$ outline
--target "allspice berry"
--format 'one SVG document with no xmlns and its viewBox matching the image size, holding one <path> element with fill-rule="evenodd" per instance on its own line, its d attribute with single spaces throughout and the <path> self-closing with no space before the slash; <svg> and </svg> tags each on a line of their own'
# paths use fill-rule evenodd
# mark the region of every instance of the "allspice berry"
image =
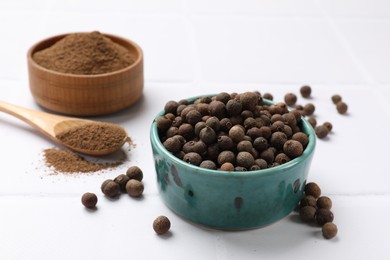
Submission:
<svg viewBox="0 0 390 260">
<path fill-rule="evenodd" d="M 316 215 L 315 217 L 318 224 L 319 225 L 321 226 L 328 222 L 333 222 L 334 218 L 334 216 L 332 212 L 328 209 L 322 208 L 317 210 Z"/>
<path fill-rule="evenodd" d="M 342 97 L 340 95 L 336 94 L 335 94 L 331 96 L 331 99 L 334 104 L 336 104 L 341 101 L 342 101 Z"/>
<path fill-rule="evenodd" d="M 248 169 L 254 164 L 254 158 L 251 153 L 244 151 L 237 153 L 236 161 L 237 165 L 245 168 Z"/>
<path fill-rule="evenodd" d="M 341 101 L 336 104 L 336 108 L 339 114 L 344 114 L 346 113 L 348 109 L 348 105 L 344 102 Z"/>
<path fill-rule="evenodd" d="M 305 206 L 311 206 L 316 208 L 317 206 L 317 200 L 314 196 L 310 195 L 308 195 L 304 196 L 300 201 L 300 205 L 299 203 L 300 208 L 301 208 Z"/>
<path fill-rule="evenodd" d="M 233 141 L 237 143 L 243 140 L 245 135 L 245 132 L 243 127 L 239 125 L 234 125 L 229 131 L 229 136 Z"/>
<path fill-rule="evenodd" d="M 315 108 L 314 104 L 310 103 L 309 103 L 305 105 L 304 104 L 303 111 L 304 115 L 309 116 L 313 114 L 315 110 Z"/>
<path fill-rule="evenodd" d="M 170 220 L 165 216 L 158 216 L 153 222 L 153 228 L 155 232 L 159 235 L 160 235 L 164 234 L 168 232 L 171 226 Z"/>
<path fill-rule="evenodd" d="M 296 104 L 297 100 L 297 96 L 293 93 L 287 93 L 284 97 L 284 99 L 285 103 L 289 106 L 294 106 Z"/>
<path fill-rule="evenodd" d="M 306 98 L 310 97 L 311 93 L 311 87 L 307 85 L 305 85 L 300 88 L 300 92 L 302 96 L 302 97 Z"/>
<path fill-rule="evenodd" d="M 142 181 L 143 177 L 143 173 L 141 169 L 137 166 L 132 166 L 130 167 L 129 167 L 126 173 L 126 174 L 129 178 L 130 179 L 135 179 L 139 181 Z"/>
<path fill-rule="evenodd" d="M 96 195 L 96 194 L 88 192 L 82 195 L 81 201 L 83 205 L 87 208 L 91 209 L 95 207 L 97 203 L 98 199 Z"/>
<path fill-rule="evenodd" d="M 318 198 L 316 202 L 316 205 L 318 208 L 322 208 L 330 210 L 332 207 L 332 200 L 328 197 L 326 196 L 322 196 Z"/>
<path fill-rule="evenodd" d="M 117 176 L 114 180 L 114 182 L 118 183 L 120 187 L 121 192 L 126 192 L 126 183 L 131 179 L 125 174 L 121 174 Z"/>
<path fill-rule="evenodd" d="M 301 155 L 302 154 L 304 149 L 303 148 L 302 144 L 298 141 L 294 140 L 288 140 L 284 143 L 283 147 L 283 150 L 286 155 L 290 158 L 292 159 L 297 157 Z"/>
<path fill-rule="evenodd" d="M 132 179 L 128 181 L 126 185 L 126 190 L 128 194 L 132 197 L 140 197 L 142 194 L 144 190 L 144 186 L 142 182 L 135 179 Z"/>
<path fill-rule="evenodd" d="M 228 162 L 224 163 L 223 163 L 220 168 L 220 170 L 225 171 L 234 171 L 234 167 L 235 168 L 233 164 Z"/>
<path fill-rule="evenodd" d="M 306 195 L 310 195 L 316 198 L 320 197 L 321 193 L 321 189 L 320 188 L 316 183 L 312 182 L 308 183 L 307 183 L 304 188 L 304 191 Z"/>
<path fill-rule="evenodd" d="M 307 222 L 311 222 L 315 220 L 316 212 L 316 208 L 312 206 L 305 206 L 299 209 L 299 215 L 302 221 Z"/>
<path fill-rule="evenodd" d="M 324 125 L 321 125 L 315 128 L 315 133 L 318 138 L 321 139 L 325 138 L 328 134 L 329 132 L 328 128 Z"/>
<path fill-rule="evenodd" d="M 113 198 L 120 194 L 120 188 L 119 184 L 112 180 L 107 180 L 105 181 L 104 181 L 101 187 L 102 192 L 108 197 Z"/>
<path fill-rule="evenodd" d="M 333 223 L 331 222 L 327 222 L 329 223 L 325 223 L 322 227 L 322 233 L 323 235 L 326 239 L 330 239 L 336 236 L 338 231 L 338 230 L 337 226 Z"/>
</svg>

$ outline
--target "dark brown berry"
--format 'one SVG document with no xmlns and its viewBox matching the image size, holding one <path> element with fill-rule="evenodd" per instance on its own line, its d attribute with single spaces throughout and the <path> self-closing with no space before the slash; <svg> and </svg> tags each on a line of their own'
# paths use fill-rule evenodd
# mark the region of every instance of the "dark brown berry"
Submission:
<svg viewBox="0 0 390 260">
<path fill-rule="evenodd" d="M 140 197 L 142 194 L 144 190 L 144 186 L 142 182 L 135 179 L 132 179 L 128 181 L 126 185 L 126 190 L 128 194 L 132 197 Z"/>
<path fill-rule="evenodd" d="M 132 166 L 127 169 L 126 174 L 129 178 L 130 179 L 135 179 L 139 181 L 142 181 L 143 177 L 143 173 L 141 169 L 137 166 Z"/>
<path fill-rule="evenodd" d="M 315 220 L 316 212 L 316 208 L 312 206 L 305 206 L 299 209 L 299 215 L 302 221 L 307 222 L 313 222 Z"/>
<path fill-rule="evenodd" d="M 264 159 L 262 159 L 259 158 L 255 160 L 255 164 L 259 166 L 261 170 L 262 169 L 266 169 L 268 166 L 267 160 L 266 162 Z"/>
<path fill-rule="evenodd" d="M 221 165 L 227 162 L 232 163 L 234 166 L 236 159 L 236 158 L 235 154 L 231 151 L 222 151 L 218 156 L 217 160 L 219 165 Z"/>
<path fill-rule="evenodd" d="M 261 152 L 260 154 L 260 158 L 263 159 L 268 163 L 273 163 L 274 161 L 275 155 L 275 151 L 271 148 L 267 148 L 267 149 Z"/>
<path fill-rule="evenodd" d="M 276 155 L 274 160 L 275 160 L 276 163 L 283 164 L 291 160 L 290 159 L 285 153 L 280 153 Z"/>
<path fill-rule="evenodd" d="M 226 110 L 225 105 L 224 103 L 220 101 L 214 100 L 209 105 L 209 112 L 210 116 L 215 116 L 220 120 L 226 116 Z"/>
<path fill-rule="evenodd" d="M 163 146 L 169 151 L 173 153 L 179 152 L 182 147 L 182 145 L 179 139 L 177 138 L 169 137 L 163 142 Z"/>
<path fill-rule="evenodd" d="M 302 96 L 302 97 L 306 98 L 310 97 L 311 93 L 311 87 L 307 85 L 305 85 L 300 88 L 300 93 Z"/>
<path fill-rule="evenodd" d="M 348 105 L 344 102 L 341 101 L 336 104 L 336 108 L 339 114 L 344 114 L 346 113 L 348 109 Z"/>
<path fill-rule="evenodd" d="M 304 191 L 306 195 L 310 195 L 316 198 L 318 198 L 321 194 L 321 190 L 319 186 L 315 183 L 313 182 L 309 182 L 311 183 L 307 183 L 304 188 Z"/>
<path fill-rule="evenodd" d="M 285 103 L 289 106 L 294 106 L 296 104 L 297 100 L 297 96 L 293 93 L 287 93 L 284 97 L 284 99 Z"/>
<path fill-rule="evenodd" d="M 85 207 L 90 209 L 95 208 L 96 205 L 98 201 L 96 194 L 88 192 L 82 195 L 81 200 L 82 203 Z"/>
<path fill-rule="evenodd" d="M 327 239 L 330 239 L 336 236 L 338 232 L 338 228 L 337 227 L 334 223 L 330 222 L 326 223 L 322 226 L 322 232 L 323 236 Z"/>
<path fill-rule="evenodd" d="M 243 140 L 244 141 L 240 141 L 237 145 L 237 151 L 240 152 L 244 151 L 249 152 L 251 152 L 253 148 L 252 143 L 251 141 Z"/>
<path fill-rule="evenodd" d="M 171 113 L 176 115 L 176 112 L 179 105 L 176 101 L 169 101 L 165 104 L 164 109 L 165 113 Z"/>
<path fill-rule="evenodd" d="M 114 177 L 114 182 L 118 183 L 120 187 L 121 192 L 126 192 L 126 187 L 125 189 L 126 183 L 131 179 L 125 174 L 122 174 L 118 175 L 115 179 Z"/>
<path fill-rule="evenodd" d="M 263 137 L 259 137 L 255 139 L 253 143 L 253 147 L 258 151 L 261 152 L 268 148 L 268 142 L 266 138 Z"/>
<path fill-rule="evenodd" d="M 283 150 L 286 155 L 292 159 L 297 157 L 301 155 L 302 154 L 304 149 L 303 148 L 302 144 L 298 141 L 294 140 L 288 140 L 284 143 L 283 148 Z"/>
<path fill-rule="evenodd" d="M 213 116 L 213 117 L 208 118 L 205 123 L 208 127 L 212 128 L 215 132 L 218 132 L 220 129 L 220 121 L 217 117 Z"/>
<path fill-rule="evenodd" d="M 297 132 L 296 134 L 295 132 L 291 138 L 293 140 L 295 140 L 301 143 L 303 147 L 306 147 L 309 141 L 308 136 L 303 132 Z"/>
<path fill-rule="evenodd" d="M 185 123 L 181 125 L 180 124 L 178 131 L 178 135 L 181 135 L 183 137 L 187 140 L 188 140 L 192 139 L 195 133 L 194 131 L 194 127 L 190 124 L 189 123 Z"/>
<path fill-rule="evenodd" d="M 222 92 L 220 93 L 215 96 L 215 100 L 223 102 L 225 105 L 230 99 L 230 94 L 229 94 L 225 92 Z"/>
<path fill-rule="evenodd" d="M 328 122 L 324 122 L 323 124 L 328 130 L 330 133 L 332 131 L 333 127 L 332 123 Z"/>
<path fill-rule="evenodd" d="M 322 208 L 330 210 L 332 207 L 332 200 L 328 197 L 326 196 L 322 196 L 317 199 L 316 205 L 318 208 Z"/>
<path fill-rule="evenodd" d="M 200 112 L 199 111 L 194 109 L 194 110 L 189 111 L 186 115 L 186 120 L 189 124 L 194 125 L 198 122 L 202 120 L 202 116 Z"/>
<path fill-rule="evenodd" d="M 165 216 L 158 216 L 153 222 L 153 228 L 155 232 L 159 235 L 160 235 L 164 234 L 168 232 L 171 226 L 170 220 Z"/>
<path fill-rule="evenodd" d="M 199 166 L 202 168 L 210 169 L 212 170 L 216 170 L 217 168 L 216 164 L 211 160 L 204 160 L 204 162 L 203 160 Z"/>
<path fill-rule="evenodd" d="M 323 125 L 321 125 L 315 128 L 315 130 L 316 136 L 321 139 L 325 138 L 328 135 L 329 131 L 327 127 Z"/>
<path fill-rule="evenodd" d="M 271 135 L 270 144 L 274 147 L 279 150 L 282 150 L 285 143 L 288 139 L 285 133 L 277 131 L 278 132 L 275 132 Z"/>
<path fill-rule="evenodd" d="M 161 131 L 166 131 L 170 126 L 171 128 L 172 122 L 172 121 L 164 116 L 160 116 L 156 121 L 157 128 Z"/>
<path fill-rule="evenodd" d="M 178 127 L 175 127 L 171 126 L 166 132 L 166 137 L 168 138 L 173 136 L 178 135 Z"/>
<path fill-rule="evenodd" d="M 199 136 L 202 141 L 206 144 L 210 144 L 216 142 L 217 138 L 216 133 L 211 127 L 206 126 L 200 131 Z"/>
<path fill-rule="evenodd" d="M 108 197 L 111 198 L 113 198 L 120 194 L 120 188 L 119 184 L 115 182 L 112 180 L 107 180 L 105 181 L 104 181 L 101 187 L 102 192 Z"/>
<path fill-rule="evenodd" d="M 227 132 L 228 132 L 233 125 L 230 119 L 228 118 L 224 118 L 220 120 L 220 130 Z"/>
<path fill-rule="evenodd" d="M 207 146 L 203 141 L 199 140 L 200 141 L 190 141 L 184 144 L 182 150 L 185 154 L 192 152 L 198 153 L 199 155 L 203 155 L 207 150 Z"/>
<path fill-rule="evenodd" d="M 240 152 L 237 154 L 236 161 L 237 165 L 245 168 L 248 169 L 254 164 L 254 159 L 251 153 L 243 151 L 244 152 Z"/>
<path fill-rule="evenodd" d="M 194 134 L 197 136 L 199 136 L 200 131 L 205 127 L 206 127 L 206 123 L 202 121 L 197 123 L 196 123 L 194 127 Z"/>
<path fill-rule="evenodd" d="M 313 114 L 315 110 L 315 108 L 314 104 L 310 103 L 309 103 L 305 105 L 304 104 L 303 111 L 304 115 L 309 116 Z"/>
<path fill-rule="evenodd" d="M 267 99 L 271 101 L 273 100 L 273 95 L 269 93 L 265 93 L 261 96 L 265 99 Z"/>
<path fill-rule="evenodd" d="M 245 135 L 245 132 L 243 127 L 239 125 L 234 125 L 229 131 L 229 136 L 233 141 L 237 143 L 243 140 Z"/>
<path fill-rule="evenodd" d="M 322 208 L 317 210 L 316 215 L 315 217 L 318 224 L 319 225 L 321 226 L 328 222 L 333 222 L 334 218 L 334 216 L 332 212 L 328 209 Z"/>
<path fill-rule="evenodd" d="M 341 101 L 342 101 L 342 97 L 340 95 L 336 94 L 334 95 L 332 95 L 331 99 L 334 104 L 336 104 Z"/>
<path fill-rule="evenodd" d="M 316 208 L 317 206 L 317 199 L 313 196 L 311 195 L 307 195 L 303 197 L 300 201 L 300 208 L 301 208 L 305 206 L 311 206 Z"/>
<path fill-rule="evenodd" d="M 202 161 L 202 158 L 198 153 L 192 152 L 185 154 L 183 160 L 188 163 L 194 165 L 199 166 Z"/>
<path fill-rule="evenodd" d="M 259 99 L 259 95 L 254 92 L 247 92 L 240 94 L 239 98 L 243 108 L 243 110 L 248 110 L 253 111 L 255 108 L 257 104 Z"/>
</svg>

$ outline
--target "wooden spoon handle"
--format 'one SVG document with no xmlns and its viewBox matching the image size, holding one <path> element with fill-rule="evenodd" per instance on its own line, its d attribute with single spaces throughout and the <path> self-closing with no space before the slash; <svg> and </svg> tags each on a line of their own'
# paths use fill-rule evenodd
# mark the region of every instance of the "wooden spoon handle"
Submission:
<svg viewBox="0 0 390 260">
<path fill-rule="evenodd" d="M 64 120 L 69 118 L 61 116 L 54 115 L 47 113 L 39 111 L 29 109 L 21 107 L 1 101 L 0 102 L 0 111 L 7 113 L 29 124 L 43 133 L 51 137 L 55 137 L 54 126 L 58 123 Z"/>
</svg>

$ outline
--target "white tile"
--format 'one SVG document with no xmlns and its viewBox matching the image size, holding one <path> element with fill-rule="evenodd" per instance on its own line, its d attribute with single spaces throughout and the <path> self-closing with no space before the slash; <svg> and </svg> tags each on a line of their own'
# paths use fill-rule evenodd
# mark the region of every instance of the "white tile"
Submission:
<svg viewBox="0 0 390 260">
<path fill-rule="evenodd" d="M 386 0 L 345 0 L 341 1 L 335 0 L 320 0 L 320 3 L 329 14 L 336 17 L 348 17 L 371 18 L 390 18 L 390 2 Z"/>
<path fill-rule="evenodd" d="M 103 12 L 117 12 L 129 14 L 150 13 L 173 13 L 182 12 L 183 0 L 169 0 L 165 1 L 151 0 L 144 1 L 140 0 L 121 0 L 112 2 L 108 2 L 103 0 L 86 0 L 82 1 L 72 0 L 67 1 L 55 1 L 51 6 L 51 11 L 70 12 L 96 13 Z"/>
<path fill-rule="evenodd" d="M 198 49 L 199 56 L 202 66 L 203 79 L 207 81 L 234 82 L 247 82 L 300 83 L 304 82 L 327 83 L 331 82 L 350 83 L 360 83 L 362 79 L 357 70 L 335 37 L 332 31 L 324 21 L 305 19 L 264 19 L 246 18 L 194 17 L 193 21 Z"/>
<path fill-rule="evenodd" d="M 213 1 L 201 0 L 199 1 L 187 1 L 188 11 L 192 13 L 213 14 L 234 14 L 232 15 L 243 14 L 268 15 L 287 16 L 301 15 L 316 16 L 321 15 L 315 2 L 308 0 L 300 0 L 296 1 L 280 0 L 249 0 L 240 2 L 240 4 L 233 0 L 219 0 Z"/>
<path fill-rule="evenodd" d="M 374 82 L 385 83 L 390 83 L 390 76 L 389 72 L 390 64 L 390 21 L 381 21 L 359 20 L 355 21 L 341 20 L 335 20 L 343 36 L 347 41 L 353 53 L 362 67 L 368 72 Z"/>
<path fill-rule="evenodd" d="M 26 1 L 18 0 L 14 0 L 12 1 L 1 1 L 0 4 L 0 10 L 2 11 L 11 10 L 9 11 L 22 10 L 41 10 L 46 8 L 48 4 L 49 0 L 44 0 Z"/>
</svg>

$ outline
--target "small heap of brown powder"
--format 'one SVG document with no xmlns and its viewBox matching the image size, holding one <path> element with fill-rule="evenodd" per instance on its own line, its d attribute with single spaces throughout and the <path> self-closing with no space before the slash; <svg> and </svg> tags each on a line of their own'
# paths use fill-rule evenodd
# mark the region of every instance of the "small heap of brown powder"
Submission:
<svg viewBox="0 0 390 260">
<path fill-rule="evenodd" d="M 65 131 L 61 132 L 56 135 L 56 138 L 65 144 L 74 147 L 81 149 L 98 151 L 110 149 L 120 148 L 123 144 L 127 136 L 126 131 L 121 127 L 117 125 L 108 123 L 98 122 L 90 122 L 82 125 L 73 127 Z"/>
<path fill-rule="evenodd" d="M 108 73 L 122 69 L 132 64 L 134 61 L 129 50 L 122 46 L 114 42 L 97 31 L 89 33 L 76 33 L 68 35 L 54 44 L 50 47 L 34 53 L 33 58 L 38 64 L 48 69 L 65 73 L 87 75 Z"/>
<path fill-rule="evenodd" d="M 108 164 L 104 164 L 94 163 L 89 161 L 75 153 L 71 152 L 67 150 L 53 149 L 44 149 L 44 155 L 46 163 L 49 167 L 53 167 L 57 172 L 68 173 L 87 173 L 94 172 L 115 167 L 120 165 L 124 162 L 120 161 Z"/>
</svg>

